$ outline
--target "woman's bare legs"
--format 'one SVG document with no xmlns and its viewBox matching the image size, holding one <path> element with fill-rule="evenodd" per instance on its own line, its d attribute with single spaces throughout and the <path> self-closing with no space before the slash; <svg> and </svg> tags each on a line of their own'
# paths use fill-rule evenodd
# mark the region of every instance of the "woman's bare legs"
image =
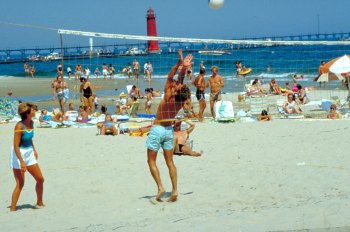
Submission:
<svg viewBox="0 0 350 232">
<path fill-rule="evenodd" d="M 16 211 L 16 207 L 19 197 L 24 185 L 25 179 L 24 171 L 21 171 L 21 169 L 13 169 L 14 177 L 15 177 L 16 185 L 13 191 L 11 204 L 10 211 Z"/>
<path fill-rule="evenodd" d="M 33 176 L 36 181 L 36 187 L 35 187 L 37 195 L 37 201 L 36 205 L 39 206 L 45 206 L 43 202 L 43 188 L 44 178 L 41 172 L 40 168 L 38 164 L 33 164 L 35 165 L 27 166 L 27 168 L 28 172 Z"/>
<path fill-rule="evenodd" d="M 43 202 L 43 189 L 44 177 L 43 177 L 40 169 L 38 164 L 34 164 L 36 165 L 27 166 L 27 169 L 29 173 L 33 176 L 36 181 L 36 185 L 37 201 L 36 205 L 39 206 L 45 206 Z M 16 186 L 13 192 L 10 210 L 12 211 L 16 211 L 16 207 L 19 197 L 24 185 L 25 181 L 25 173 L 19 169 L 13 169 L 15 179 L 16 183 Z"/>
</svg>

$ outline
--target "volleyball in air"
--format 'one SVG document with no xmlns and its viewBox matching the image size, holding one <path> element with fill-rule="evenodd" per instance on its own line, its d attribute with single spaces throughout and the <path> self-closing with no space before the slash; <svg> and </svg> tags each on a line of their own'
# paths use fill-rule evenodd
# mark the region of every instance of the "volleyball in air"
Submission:
<svg viewBox="0 0 350 232">
<path fill-rule="evenodd" d="M 210 7 L 211 8 L 215 10 L 216 10 L 220 9 L 223 5 L 224 4 L 224 0 L 208 0 L 208 3 Z"/>
</svg>

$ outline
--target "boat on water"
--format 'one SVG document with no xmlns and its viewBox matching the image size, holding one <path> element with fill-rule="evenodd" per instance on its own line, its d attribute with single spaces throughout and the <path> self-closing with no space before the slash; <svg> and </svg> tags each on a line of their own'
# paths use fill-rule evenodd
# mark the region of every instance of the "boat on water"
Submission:
<svg viewBox="0 0 350 232">
<path fill-rule="evenodd" d="M 62 56 L 58 53 L 54 52 L 52 53 L 51 53 L 43 58 L 43 61 L 48 61 L 61 60 L 62 58 Z"/>
<path fill-rule="evenodd" d="M 138 55 L 143 55 L 147 54 L 146 52 L 142 50 L 137 47 L 133 47 L 131 48 L 130 48 L 126 51 L 124 55 L 129 56 L 127 55 L 131 56 Z"/>
<path fill-rule="evenodd" d="M 28 57 L 28 61 L 33 62 L 42 61 L 43 57 L 39 55 L 33 55 Z"/>
<path fill-rule="evenodd" d="M 199 54 L 204 55 L 218 55 L 231 54 L 230 52 L 219 50 L 202 50 L 198 51 Z"/>
</svg>

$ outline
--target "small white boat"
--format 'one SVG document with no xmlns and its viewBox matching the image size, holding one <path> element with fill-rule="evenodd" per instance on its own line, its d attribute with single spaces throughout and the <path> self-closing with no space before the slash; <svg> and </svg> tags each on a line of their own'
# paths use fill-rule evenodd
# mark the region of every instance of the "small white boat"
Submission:
<svg viewBox="0 0 350 232">
<path fill-rule="evenodd" d="M 136 47 L 131 47 L 133 48 L 129 48 L 129 50 L 125 52 L 125 55 L 141 55 L 146 54 L 145 51 L 141 50 Z"/>
<path fill-rule="evenodd" d="M 62 59 L 62 56 L 58 53 L 50 53 L 50 54 L 44 57 L 44 61 L 47 61 L 58 60 Z"/>
<path fill-rule="evenodd" d="M 198 51 L 199 54 L 206 55 L 219 55 L 230 54 L 232 53 L 220 50 L 202 50 Z"/>
</svg>

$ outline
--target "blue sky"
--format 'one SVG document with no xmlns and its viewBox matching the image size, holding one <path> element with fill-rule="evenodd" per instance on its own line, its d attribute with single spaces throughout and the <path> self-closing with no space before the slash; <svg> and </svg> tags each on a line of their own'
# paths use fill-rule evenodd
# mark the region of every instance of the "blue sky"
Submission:
<svg viewBox="0 0 350 232">
<path fill-rule="evenodd" d="M 219 10 L 213 10 L 209 8 L 207 0 L 80 0 L 33 0 L 29 1 L 19 0 L 2 1 L 0 21 L 37 25 L 46 27 L 99 32 L 138 35 L 146 35 L 146 11 L 150 6 L 156 11 L 158 36 L 205 38 L 218 38 L 227 39 L 247 37 L 258 37 L 278 35 L 292 35 L 317 33 L 318 29 L 317 19 L 319 16 L 319 29 L 321 33 L 342 32 L 350 32 L 349 18 L 350 0 L 334 0 L 330 1 L 322 0 L 225 0 L 224 6 Z M 11 48 L 22 48 L 59 46 L 59 37 L 56 32 L 36 29 L 32 29 L 0 25 L 0 49 Z M 73 45 L 89 43 L 87 38 L 75 38 L 64 41 Z M 114 44 L 112 40 L 105 40 L 109 44 Z"/>
</svg>

